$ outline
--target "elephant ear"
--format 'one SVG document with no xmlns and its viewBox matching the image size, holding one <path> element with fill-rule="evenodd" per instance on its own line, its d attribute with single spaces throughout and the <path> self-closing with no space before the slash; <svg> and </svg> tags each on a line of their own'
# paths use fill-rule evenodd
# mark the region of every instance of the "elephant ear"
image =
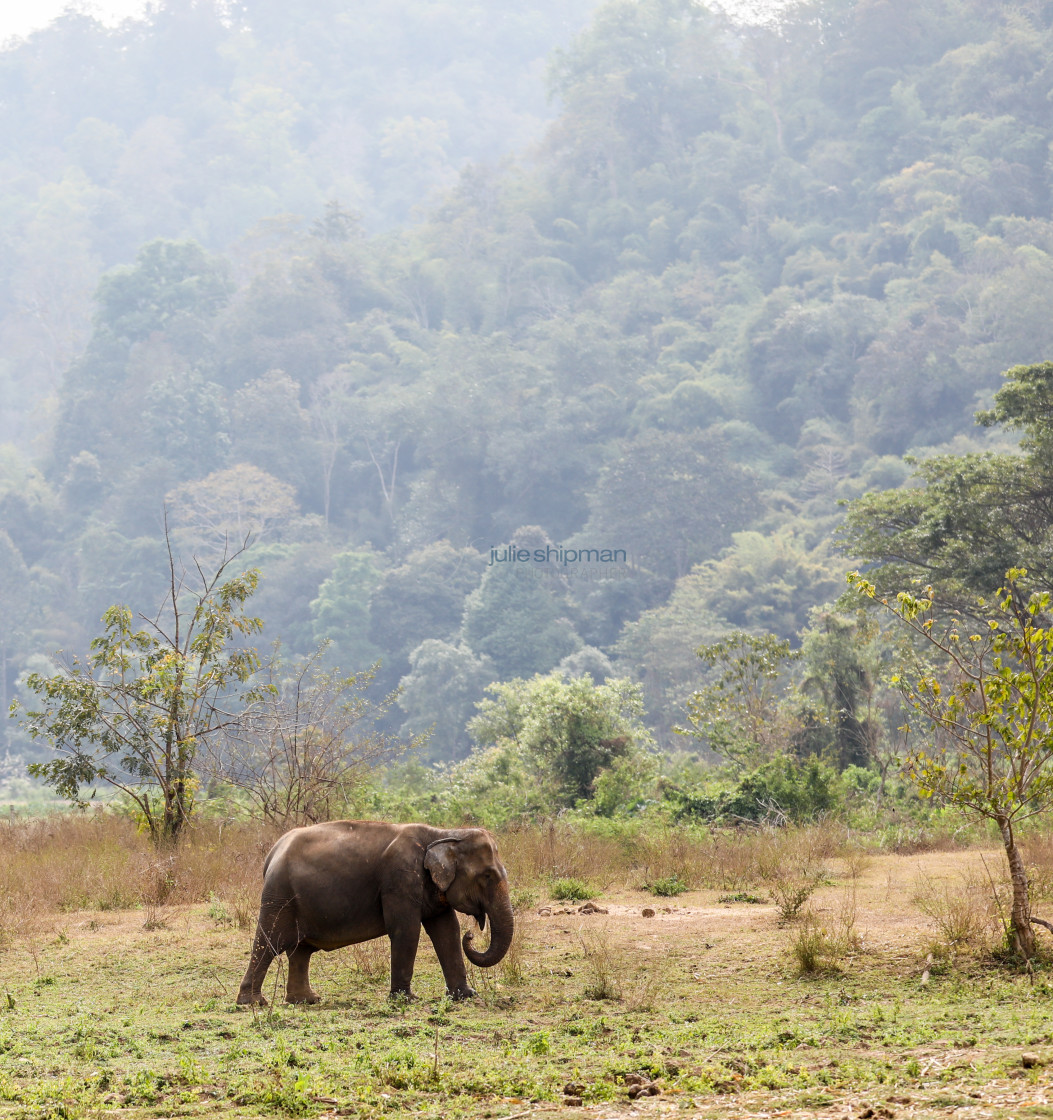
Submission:
<svg viewBox="0 0 1053 1120">
<path fill-rule="evenodd" d="M 453 880 L 456 872 L 455 859 L 455 845 L 459 842 L 455 837 L 434 842 L 428 846 L 425 854 L 424 865 L 438 889 L 443 892 L 449 887 Z"/>
</svg>

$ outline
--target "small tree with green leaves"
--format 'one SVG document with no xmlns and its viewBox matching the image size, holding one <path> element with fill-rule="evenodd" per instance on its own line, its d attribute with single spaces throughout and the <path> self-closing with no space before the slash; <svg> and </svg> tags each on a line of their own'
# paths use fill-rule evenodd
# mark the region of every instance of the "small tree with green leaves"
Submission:
<svg viewBox="0 0 1053 1120">
<path fill-rule="evenodd" d="M 710 681 L 687 699 L 687 717 L 690 727 L 675 727 L 677 733 L 694 737 L 741 771 L 777 754 L 784 747 L 790 735 L 781 730 L 777 703 L 779 679 L 799 654 L 791 649 L 789 642 L 768 634 L 762 635 L 734 632 L 715 643 L 699 647 L 696 654 L 713 673 Z"/>
<path fill-rule="evenodd" d="M 879 600 L 921 642 L 908 650 L 909 666 L 894 678 L 908 703 L 933 731 L 932 741 L 908 749 L 907 774 L 924 797 L 935 797 L 997 824 L 1007 856 L 1013 897 L 1008 933 L 1011 947 L 1026 959 L 1036 952 L 1032 922 L 1053 930 L 1053 924 L 1031 916 L 1027 870 L 1017 840 L 1018 824 L 1053 805 L 1053 662 L 1053 630 L 1047 623 L 1051 598 L 1049 592 L 1022 594 L 1017 583 L 1027 575 L 1024 569 L 1012 569 L 993 603 L 979 599 L 981 623 L 957 611 L 938 614 L 931 586 L 919 596 L 902 590 L 893 601 Z M 875 586 L 857 573 L 849 573 L 848 580 L 862 596 L 876 600 Z"/>
<path fill-rule="evenodd" d="M 258 574 L 254 569 L 226 579 L 226 570 L 241 551 L 222 557 L 213 572 L 196 563 L 191 573 L 176 561 L 169 544 L 169 586 L 161 606 L 154 616 L 136 615 L 126 606 L 114 605 L 103 614 L 104 633 L 91 642 L 89 657 L 83 662 L 74 658 L 55 675 L 30 674 L 25 686 L 41 699 L 40 709 L 27 709 L 16 701 L 10 710 L 33 738 L 48 741 L 59 757 L 29 766 L 30 772 L 76 804 L 82 804 L 81 789 L 101 782 L 121 790 L 133 801 L 156 846 L 173 844 L 179 837 L 193 810 L 194 760 L 205 741 L 237 721 L 258 663 L 257 651 L 237 643 L 262 628 L 262 620 L 246 615 L 244 605 L 256 589 Z"/>
<path fill-rule="evenodd" d="M 598 776 L 651 744 L 651 737 L 642 723 L 643 709 L 640 686 L 625 679 L 611 679 L 597 686 L 588 675 L 566 681 L 557 673 L 489 685 L 488 690 L 495 697 L 478 703 L 479 713 L 467 726 L 472 738 L 481 746 L 512 744 L 533 771 L 538 784 L 547 788 L 553 803 L 567 808 L 593 795 Z M 618 800 L 609 789 L 604 792 L 608 803 Z"/>
</svg>

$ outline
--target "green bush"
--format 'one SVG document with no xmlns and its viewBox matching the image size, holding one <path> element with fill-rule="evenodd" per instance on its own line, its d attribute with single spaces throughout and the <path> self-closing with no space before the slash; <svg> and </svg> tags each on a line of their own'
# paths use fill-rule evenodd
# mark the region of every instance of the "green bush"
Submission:
<svg viewBox="0 0 1053 1120">
<path fill-rule="evenodd" d="M 573 877 L 555 879 L 552 883 L 551 890 L 551 897 L 556 900 L 579 901 L 594 898 L 596 891 L 584 880 Z"/>
<path fill-rule="evenodd" d="M 690 888 L 676 873 L 672 875 L 646 883 L 646 887 L 652 894 L 662 897 L 674 897 L 686 892 Z"/>
<path fill-rule="evenodd" d="M 840 779 L 835 770 L 814 756 L 803 762 L 781 756 L 762 765 L 740 779 L 735 786 L 715 795 L 675 790 L 669 795 L 674 803 L 674 820 L 694 819 L 725 822 L 744 821 L 757 822 L 781 818 L 794 822 L 802 822 L 841 808 L 842 792 Z"/>
</svg>

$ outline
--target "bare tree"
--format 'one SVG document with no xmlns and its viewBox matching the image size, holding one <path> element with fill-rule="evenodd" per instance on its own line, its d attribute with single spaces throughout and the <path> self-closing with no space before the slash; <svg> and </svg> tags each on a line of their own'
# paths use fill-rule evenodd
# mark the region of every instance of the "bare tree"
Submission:
<svg viewBox="0 0 1053 1120">
<path fill-rule="evenodd" d="M 377 700 L 369 695 L 377 666 L 348 677 L 323 665 L 327 642 L 310 656 L 285 666 L 279 644 L 263 670 L 255 704 L 236 726 L 231 726 L 222 740 L 212 745 L 202 761 L 203 777 L 230 785 L 247 797 L 255 816 L 285 828 L 327 820 L 341 812 L 368 776 L 378 767 L 407 749 L 422 746 L 422 736 L 405 743 L 376 727 L 397 697 L 397 691 Z"/>
</svg>

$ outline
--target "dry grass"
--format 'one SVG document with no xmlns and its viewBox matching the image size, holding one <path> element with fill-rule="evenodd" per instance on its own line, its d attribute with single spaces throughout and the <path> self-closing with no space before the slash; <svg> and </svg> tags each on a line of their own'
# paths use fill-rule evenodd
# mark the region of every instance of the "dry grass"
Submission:
<svg viewBox="0 0 1053 1120">
<path fill-rule="evenodd" d="M 552 821 L 541 825 L 516 827 L 503 832 L 498 839 L 501 856 L 507 867 L 515 868 L 517 885 L 564 879 L 586 880 L 603 884 L 618 881 L 623 874 L 626 862 L 624 846 L 615 838 L 598 837 L 568 823 Z"/>
<path fill-rule="evenodd" d="M 602 890 L 615 883 L 642 889 L 651 883 L 676 879 L 689 889 L 736 890 L 793 877 L 812 879 L 817 868 L 825 875 L 826 861 L 840 856 L 857 876 L 867 864 L 842 826 L 831 820 L 803 826 L 710 833 L 689 828 L 667 828 L 603 837 L 577 823 L 555 821 L 533 826 L 517 826 L 498 837 L 505 865 L 514 870 L 518 888 L 564 880 L 584 880 Z"/>
<path fill-rule="evenodd" d="M 916 879 L 913 903 L 929 920 L 938 938 L 929 946 L 935 956 L 967 954 L 979 955 L 988 953 L 1001 940 L 1003 932 L 1001 915 L 1007 912 L 1009 885 L 1004 878 L 992 880 L 982 873 L 974 870 L 950 880 Z"/>
<path fill-rule="evenodd" d="M 676 879 L 690 887 L 703 886 L 711 880 L 714 866 L 714 841 L 682 830 L 673 829 L 661 834 L 645 834 L 636 838 L 626 854 L 633 865 L 629 868 L 628 882 L 641 889 L 652 883 Z"/>
<path fill-rule="evenodd" d="M 28 932 L 54 913 L 75 910 L 110 910 L 147 909 L 152 928 L 161 928 L 160 908 L 170 905 L 203 902 L 215 896 L 225 901 L 240 928 L 247 926 L 258 905 L 262 859 L 275 835 L 256 826 L 201 822 L 195 825 L 184 843 L 170 853 L 158 852 L 131 821 L 103 812 L 90 816 L 71 814 L 31 820 L 0 822 L 0 937 Z"/>
<path fill-rule="evenodd" d="M 849 953 L 862 950 L 863 939 L 856 927 L 858 908 L 857 890 L 854 879 L 841 893 L 836 909 L 828 916 L 822 916 L 811 910 L 804 911 L 790 938 L 790 951 L 802 976 L 839 971 L 842 960 Z"/>
<path fill-rule="evenodd" d="M 805 904 L 819 886 L 830 878 L 827 860 L 842 853 L 845 842 L 843 832 L 830 827 L 814 826 L 791 830 L 766 830 L 758 836 L 755 855 L 758 877 L 767 887 L 778 908 L 779 917 L 782 922 L 794 921 L 801 915 Z"/>
<path fill-rule="evenodd" d="M 278 833 L 258 825 L 205 820 L 196 822 L 178 848 L 158 852 L 132 821 L 108 812 L 0 822 L 0 942 L 31 931 L 56 913 L 78 910 L 148 910 L 146 921 L 162 929 L 165 907 L 209 902 L 215 923 L 247 930 L 253 923 L 258 905 L 262 859 Z M 844 830 L 830 823 L 805 827 L 708 834 L 699 830 L 671 829 L 601 835 L 577 823 L 556 821 L 506 830 L 498 841 L 522 905 L 530 905 L 557 880 L 585 880 L 600 893 L 617 884 L 633 887 L 673 880 L 689 889 L 737 890 L 763 883 L 776 893 L 786 887 L 789 901 L 797 885 L 820 881 L 828 858 L 848 852 Z"/>
<path fill-rule="evenodd" d="M 626 976 L 625 963 L 614 948 L 606 929 L 582 930 L 580 935 L 583 958 L 583 971 L 584 981 L 583 994 L 586 998 L 596 1000 L 621 1000 L 623 992 L 623 982 Z"/>
<path fill-rule="evenodd" d="M 500 974 L 502 982 L 513 986 L 525 983 L 528 969 L 527 959 L 528 947 L 533 941 L 533 917 L 527 912 L 521 912 L 516 914 L 512 940 L 506 955 L 500 964 Z"/>
<path fill-rule="evenodd" d="M 1053 834 L 1035 834 L 1027 836 L 1021 845 L 1025 855 L 1030 880 L 1032 897 L 1045 901 L 1053 899 Z"/>
<path fill-rule="evenodd" d="M 379 938 L 350 946 L 350 951 L 353 957 L 357 971 L 369 982 L 375 985 L 385 983 L 388 976 L 390 960 L 390 945 L 387 938 Z"/>
</svg>

